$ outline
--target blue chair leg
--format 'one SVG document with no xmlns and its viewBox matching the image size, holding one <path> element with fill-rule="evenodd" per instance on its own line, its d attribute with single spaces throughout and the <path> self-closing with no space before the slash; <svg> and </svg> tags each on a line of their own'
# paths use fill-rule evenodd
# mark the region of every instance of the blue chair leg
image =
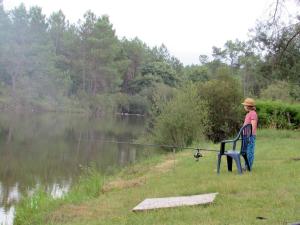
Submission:
<svg viewBox="0 0 300 225">
<path fill-rule="evenodd" d="M 242 174 L 242 169 L 241 165 L 240 156 L 238 155 L 237 155 L 233 156 L 233 157 L 236 163 L 238 172 L 240 174 Z"/>
<path fill-rule="evenodd" d="M 232 172 L 232 157 L 227 155 L 227 163 L 228 171 Z"/>
<path fill-rule="evenodd" d="M 219 152 L 218 156 L 217 169 L 217 173 L 219 174 L 220 173 L 220 169 L 221 159 L 222 156 Z"/>
<path fill-rule="evenodd" d="M 247 155 L 243 155 L 244 161 L 245 159 L 245 164 L 249 172 L 250 170 L 251 172 L 251 169 L 249 161 L 247 157 Z"/>
</svg>

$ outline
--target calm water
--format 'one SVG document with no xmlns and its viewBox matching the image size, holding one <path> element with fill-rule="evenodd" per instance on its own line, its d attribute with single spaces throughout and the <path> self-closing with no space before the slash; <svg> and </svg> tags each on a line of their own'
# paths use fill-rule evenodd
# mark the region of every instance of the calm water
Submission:
<svg viewBox="0 0 300 225">
<path fill-rule="evenodd" d="M 59 197 L 68 191 L 70 187 L 76 180 L 81 171 L 81 167 L 87 166 L 93 163 L 104 173 L 108 174 L 117 167 L 121 167 L 134 162 L 145 154 L 145 150 L 141 146 L 137 146 L 125 144 L 119 144 L 106 142 L 107 140 L 126 141 L 132 141 L 144 133 L 144 118 L 140 117 L 108 117 L 96 119 L 86 117 L 82 115 L 57 114 L 57 113 L 22 115 L 10 115 L 7 113 L 0 114 L 0 224 L 7 225 L 12 225 L 15 211 L 15 205 L 25 193 L 32 193 L 40 186 L 45 187 L 50 194 L 55 197 Z"/>
</svg>

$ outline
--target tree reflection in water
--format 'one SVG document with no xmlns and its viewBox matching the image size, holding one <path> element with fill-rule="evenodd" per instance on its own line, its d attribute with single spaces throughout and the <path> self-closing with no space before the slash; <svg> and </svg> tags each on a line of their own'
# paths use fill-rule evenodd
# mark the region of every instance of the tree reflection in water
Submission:
<svg viewBox="0 0 300 225">
<path fill-rule="evenodd" d="M 24 194 L 29 194 L 34 192 L 37 188 L 42 187 L 54 197 L 60 197 L 68 191 L 74 181 L 76 181 L 81 171 L 80 167 L 85 167 L 93 163 L 97 168 L 106 173 L 112 168 L 125 166 L 129 163 L 133 163 L 144 152 L 135 150 L 141 147 L 105 142 L 105 140 L 112 140 L 121 141 L 128 140 L 132 141 L 144 133 L 144 119 L 140 117 L 127 117 L 93 118 L 78 114 L 69 114 L 47 113 L 45 114 L 24 114 L 12 115 L 6 114 L 0 116 L 0 224 L 12 224 L 14 212 L 14 206 Z"/>
</svg>

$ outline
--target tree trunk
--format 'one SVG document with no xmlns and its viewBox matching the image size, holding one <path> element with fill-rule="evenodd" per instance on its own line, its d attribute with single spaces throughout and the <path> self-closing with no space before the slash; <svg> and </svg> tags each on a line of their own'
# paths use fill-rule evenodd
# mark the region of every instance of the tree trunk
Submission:
<svg viewBox="0 0 300 225">
<path fill-rule="evenodd" d="M 83 67 L 82 82 L 82 88 L 85 92 L 86 88 L 86 65 L 87 67 L 86 63 L 87 65 L 86 54 L 86 49 L 84 46 L 83 53 L 83 61 L 84 59 Z"/>
<path fill-rule="evenodd" d="M 12 79 L 12 94 L 14 98 L 16 94 L 16 92 L 15 94 L 16 88 L 16 75 L 14 74 L 13 73 L 11 77 Z"/>
</svg>

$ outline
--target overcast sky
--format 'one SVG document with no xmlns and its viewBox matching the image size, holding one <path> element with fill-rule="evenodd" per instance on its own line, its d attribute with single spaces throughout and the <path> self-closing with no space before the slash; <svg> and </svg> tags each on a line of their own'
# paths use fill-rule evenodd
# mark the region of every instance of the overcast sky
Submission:
<svg viewBox="0 0 300 225">
<path fill-rule="evenodd" d="M 170 0 L 86 0 L 82 1 L 68 0 L 4 0 L 4 8 L 7 10 L 11 9 L 23 2 L 28 9 L 31 6 L 40 6 L 43 10 L 43 14 L 49 15 L 55 11 L 62 10 L 70 22 L 74 23 L 83 18 L 83 14 L 90 9 L 98 16 L 105 14 L 109 16 L 111 22 L 119 38 L 125 37 L 129 39 L 137 37 L 150 46 L 160 46 L 163 42 L 172 54 L 185 64 L 199 64 L 198 58 L 200 54 L 211 54 L 212 46 L 222 47 L 227 40 L 233 40 L 237 38 L 241 40 L 246 40 L 249 28 L 253 28 L 255 24 L 256 20 L 267 16 L 269 8 L 275 0 Z"/>
</svg>

